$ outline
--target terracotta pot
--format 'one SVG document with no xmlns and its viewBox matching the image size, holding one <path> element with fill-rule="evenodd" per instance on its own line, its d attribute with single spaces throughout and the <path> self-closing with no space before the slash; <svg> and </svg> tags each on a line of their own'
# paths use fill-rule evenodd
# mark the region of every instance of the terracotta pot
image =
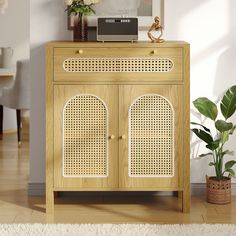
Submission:
<svg viewBox="0 0 236 236">
<path fill-rule="evenodd" d="M 221 180 L 220 181 L 215 178 L 217 177 L 212 176 L 210 177 L 206 176 L 206 180 L 207 196 L 207 202 L 215 204 L 227 204 L 231 202 L 231 178 L 225 177 Z"/>
</svg>

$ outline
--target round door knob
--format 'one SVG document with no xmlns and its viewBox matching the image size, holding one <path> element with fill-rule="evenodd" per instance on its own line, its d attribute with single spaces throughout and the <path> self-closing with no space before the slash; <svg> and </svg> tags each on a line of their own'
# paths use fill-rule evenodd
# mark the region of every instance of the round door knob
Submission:
<svg viewBox="0 0 236 236">
<path fill-rule="evenodd" d="M 127 138 L 125 137 L 127 136 L 123 135 L 119 138 L 122 139 L 123 139 L 123 140 Z"/>
<path fill-rule="evenodd" d="M 115 139 L 115 135 L 110 135 L 109 138 L 110 139 L 112 140 Z"/>
<path fill-rule="evenodd" d="M 80 49 L 76 51 L 76 54 L 83 54 L 83 50 L 81 49 Z"/>
</svg>

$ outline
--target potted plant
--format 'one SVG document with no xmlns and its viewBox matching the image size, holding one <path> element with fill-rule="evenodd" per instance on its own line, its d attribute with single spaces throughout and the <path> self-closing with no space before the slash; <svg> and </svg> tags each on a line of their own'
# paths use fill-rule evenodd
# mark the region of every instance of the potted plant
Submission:
<svg viewBox="0 0 236 236">
<path fill-rule="evenodd" d="M 220 204 L 225 204 L 231 202 L 231 177 L 235 177 L 235 173 L 232 167 L 236 164 L 236 160 L 231 160 L 225 163 L 224 162 L 224 157 L 227 155 L 233 155 L 233 151 L 227 150 L 225 149 L 225 145 L 228 141 L 230 137 L 234 132 L 236 128 L 236 125 L 227 120 L 235 113 L 236 107 L 236 84 L 227 90 L 222 99 L 220 103 L 220 110 L 224 118 L 225 119 L 218 119 L 218 110 L 217 105 L 206 97 L 201 97 L 195 100 L 193 104 L 198 111 L 204 116 L 209 119 L 213 121 L 214 127 L 214 132 L 210 131 L 212 130 L 201 124 L 195 122 L 191 122 L 191 124 L 199 128 L 190 129 L 196 134 L 196 136 L 202 140 L 206 143 L 206 148 L 210 150 L 210 152 L 205 154 L 200 155 L 200 157 L 203 157 L 211 155 L 213 160 L 208 165 L 214 167 L 216 176 L 210 177 L 206 176 L 207 192 L 207 201 L 211 203 Z"/>
<path fill-rule="evenodd" d="M 69 24 L 69 29 L 73 29 L 74 31 L 74 41 L 87 41 L 88 37 L 87 28 L 87 20 L 86 16 L 93 14 L 95 14 L 95 12 L 93 8 L 94 4 L 98 3 L 100 1 L 98 0 L 65 0 L 66 8 L 67 14 L 68 12 Z"/>
</svg>

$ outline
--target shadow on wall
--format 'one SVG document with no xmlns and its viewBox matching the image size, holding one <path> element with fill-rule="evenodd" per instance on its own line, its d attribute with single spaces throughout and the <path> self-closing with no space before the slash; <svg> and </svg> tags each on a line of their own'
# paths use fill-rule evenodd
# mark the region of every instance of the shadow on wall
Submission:
<svg viewBox="0 0 236 236">
<path fill-rule="evenodd" d="M 45 45 L 40 45 L 42 46 L 36 47 L 31 49 L 30 62 L 30 72 L 32 81 L 31 84 L 31 111 L 30 124 L 31 122 L 30 131 L 30 176 L 37 172 L 39 167 L 42 166 L 42 158 L 44 161 L 45 151 L 45 139 L 39 137 L 45 137 L 45 133 L 44 129 L 45 123 L 45 81 Z M 42 168 L 42 175 L 45 176 L 45 168 Z"/>
<path fill-rule="evenodd" d="M 194 59 L 194 61 L 200 60 L 203 55 L 211 54 L 220 49 L 221 48 L 226 48 L 219 57 L 214 78 L 215 78 L 213 92 L 216 98 L 214 102 L 219 103 L 223 95 L 229 87 L 236 84 L 236 66 L 235 62 L 236 54 L 236 18 L 235 14 L 236 6 L 236 1 L 233 0 L 228 1 L 229 21 L 229 25 L 227 26 L 229 30 L 228 34 L 224 38 L 220 38 L 216 43 L 212 45 L 203 52 L 197 55 Z M 208 167 L 209 160 L 211 160 L 211 157 L 205 157 L 205 159 L 193 158 L 202 154 L 200 151 L 202 145 L 205 145 L 201 142 L 193 140 L 193 135 L 191 132 L 191 151 L 192 155 L 191 166 L 191 172 L 198 173 L 200 167 L 202 173 L 212 173 L 213 169 L 212 167 Z M 235 149 L 236 138 L 235 135 L 230 137 L 231 139 L 228 145 L 230 149 Z M 191 110 L 191 115 L 197 119 L 201 124 L 205 124 L 205 120 L 201 120 L 200 116 L 196 114 L 195 110 Z M 236 122 L 235 114 L 232 120 L 235 124 Z"/>
<path fill-rule="evenodd" d="M 231 86 L 236 84 L 236 33 L 236 29 L 234 29 L 227 37 L 225 43 L 227 47 L 225 51 L 221 54 L 218 61 L 215 79 L 214 93 L 217 97 L 218 96 L 226 91 L 222 91 L 222 88 L 226 88 L 224 89 L 226 90 Z M 236 21 L 236 16 L 235 19 Z M 236 27 L 235 25 L 234 28 Z"/>
<path fill-rule="evenodd" d="M 53 36 L 53 40 L 66 40 L 71 39 L 71 34 L 67 29 L 67 14 L 65 11 L 65 7 L 64 0 L 40 0 L 42 1 L 38 1 L 37 6 L 37 12 L 39 16 L 39 18 L 42 18 L 42 30 L 46 30 L 50 28 L 49 35 L 47 36 L 46 34 L 46 39 L 47 37 L 49 38 Z M 34 0 L 35 3 L 36 0 Z"/>
<path fill-rule="evenodd" d="M 165 25 L 169 27 L 165 27 L 165 37 L 172 39 L 173 35 L 174 36 L 173 40 L 179 39 L 179 26 L 183 17 L 190 13 L 194 9 L 196 10 L 197 8 L 202 7 L 202 5 L 206 4 L 211 0 L 205 0 L 200 2 L 195 0 L 184 0 L 181 6 L 179 1 L 165 0 Z M 176 17 L 172 17 L 167 14 L 168 10 L 166 9 L 174 9 L 174 13 L 177 18 Z M 197 31 L 196 30 L 200 31 L 200 26 L 201 28 L 200 24 L 198 29 L 195 28 L 191 30 Z M 192 33 L 190 32 L 189 32 L 190 34 Z"/>
<path fill-rule="evenodd" d="M 46 43 L 50 41 L 61 40 L 71 40 L 71 32 L 67 30 L 67 15 L 65 12 L 64 0 L 31 0 L 31 39 L 30 62 L 31 86 L 31 117 L 30 140 L 30 182 L 45 182 L 45 106 L 45 71 Z"/>
</svg>

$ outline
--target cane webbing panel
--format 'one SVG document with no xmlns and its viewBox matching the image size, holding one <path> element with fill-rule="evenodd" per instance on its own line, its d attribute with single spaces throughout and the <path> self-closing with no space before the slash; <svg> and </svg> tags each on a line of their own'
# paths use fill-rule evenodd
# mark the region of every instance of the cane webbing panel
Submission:
<svg viewBox="0 0 236 236">
<path fill-rule="evenodd" d="M 174 132 L 173 128 L 174 116 L 172 106 L 166 99 L 161 96 L 153 94 L 148 95 L 144 95 L 138 98 L 130 108 L 129 113 L 129 177 L 169 177 L 174 175 L 174 171 L 173 167 L 174 163 L 173 147 L 174 137 Z"/>
<path fill-rule="evenodd" d="M 165 58 L 147 58 L 142 58 L 69 58 L 64 61 L 63 67 L 66 72 L 170 72 L 174 65 L 171 59 Z"/>
<path fill-rule="evenodd" d="M 107 110 L 102 100 L 95 96 L 91 95 L 77 95 L 68 101 L 64 108 L 63 115 L 63 177 L 105 177 L 108 175 L 107 132 L 108 125 Z"/>
</svg>

